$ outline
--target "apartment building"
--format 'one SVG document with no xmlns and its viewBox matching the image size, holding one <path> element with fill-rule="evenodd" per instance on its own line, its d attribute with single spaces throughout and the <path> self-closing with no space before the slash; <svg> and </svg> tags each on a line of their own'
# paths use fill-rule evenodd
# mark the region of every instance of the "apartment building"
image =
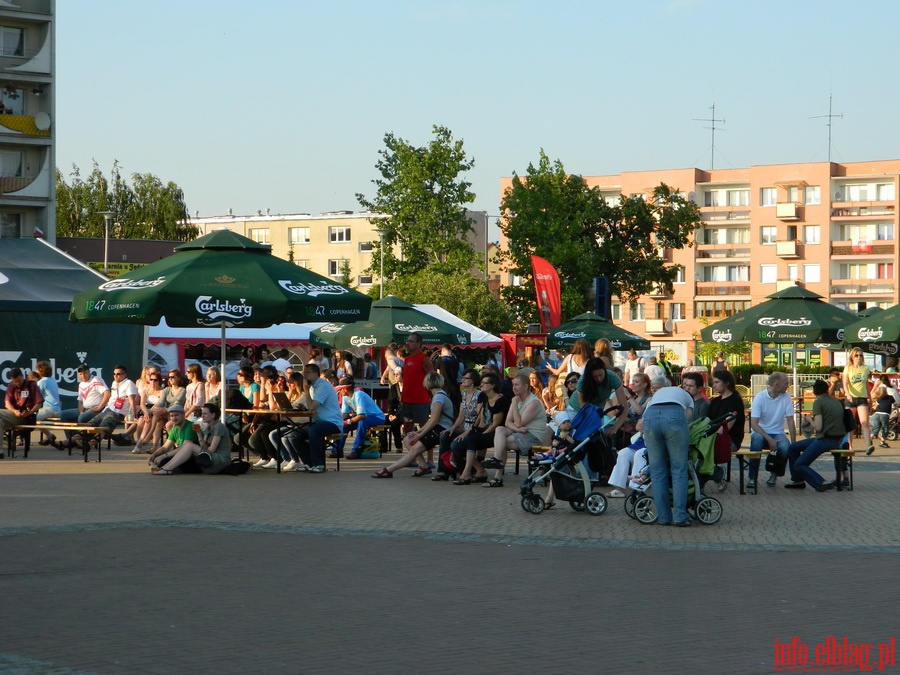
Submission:
<svg viewBox="0 0 900 675">
<path fill-rule="evenodd" d="M 655 350 L 666 349 L 678 363 L 693 356 L 693 345 L 705 321 L 712 323 L 762 301 L 771 293 L 797 282 L 835 305 L 855 312 L 871 306 L 886 307 L 900 302 L 896 283 L 898 179 L 900 172 L 900 159 L 840 164 L 832 162 L 754 166 L 748 168 L 715 170 L 686 169 L 630 172 L 614 175 L 585 177 L 587 184 L 598 188 L 607 200 L 617 200 L 620 195 L 645 195 L 662 182 L 677 190 L 700 207 L 703 220 L 689 249 L 659 251 L 666 261 L 681 268 L 672 294 L 663 290 L 625 304 L 614 298 L 612 309 L 614 323 L 650 339 Z M 790 365 L 791 349 L 766 344 L 755 348 L 754 360 Z M 797 349 L 797 363 L 830 364 L 831 355 L 817 345 L 804 345 Z M 501 180 L 501 192 L 510 181 Z"/>
<path fill-rule="evenodd" d="M 273 254 L 323 275 L 335 278 L 341 278 L 345 267 L 349 269 L 351 282 L 362 289 L 380 282 L 378 273 L 364 272 L 371 265 L 374 246 L 379 240 L 379 222 L 386 216 L 371 212 L 335 211 L 312 215 L 308 213 L 288 214 L 272 214 L 261 211 L 252 216 L 237 216 L 230 213 L 226 215 L 191 219 L 191 224 L 199 228 L 201 235 L 223 228 L 239 233 L 255 241 L 271 245 Z M 476 252 L 481 252 L 481 257 L 489 257 L 486 242 L 487 214 L 482 211 L 467 211 L 474 231 L 468 237 Z M 473 270 L 474 274 L 483 278 L 482 272 Z"/>
<path fill-rule="evenodd" d="M 0 2 L 0 238 L 29 238 L 42 233 L 52 244 L 55 240 L 55 143 L 53 127 L 54 111 L 53 81 L 55 57 L 54 20 L 55 0 L 16 0 L 16 2 Z"/>
</svg>

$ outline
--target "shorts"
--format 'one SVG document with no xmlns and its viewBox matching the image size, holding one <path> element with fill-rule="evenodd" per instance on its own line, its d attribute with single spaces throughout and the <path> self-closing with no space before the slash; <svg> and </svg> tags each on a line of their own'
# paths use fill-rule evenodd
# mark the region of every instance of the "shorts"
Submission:
<svg viewBox="0 0 900 675">
<path fill-rule="evenodd" d="M 869 403 L 868 399 L 864 397 L 853 397 L 850 404 L 852 408 L 856 408 L 862 406 L 868 407 Z"/>
<path fill-rule="evenodd" d="M 531 433 L 514 433 L 508 438 L 514 442 L 519 455 L 527 455 L 532 447 L 542 445 L 541 440 Z"/>
<path fill-rule="evenodd" d="M 440 439 L 440 435 L 444 428 L 440 426 L 439 425 L 418 439 L 428 451 L 430 450 L 439 444 Z"/>
<path fill-rule="evenodd" d="M 405 423 L 425 424 L 429 419 L 431 411 L 431 405 L 427 403 L 404 403 L 401 403 L 401 417 Z"/>
</svg>

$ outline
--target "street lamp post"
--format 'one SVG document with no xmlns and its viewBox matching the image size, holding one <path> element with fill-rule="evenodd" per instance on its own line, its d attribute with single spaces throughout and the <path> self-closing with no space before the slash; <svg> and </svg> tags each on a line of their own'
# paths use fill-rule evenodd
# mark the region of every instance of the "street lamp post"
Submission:
<svg viewBox="0 0 900 675">
<path fill-rule="evenodd" d="M 490 293 L 489 257 L 489 218 L 495 218 L 499 220 L 502 216 L 498 215 L 491 215 L 485 214 L 485 240 L 484 245 L 485 267 L 485 277 L 487 289 Z"/>
<path fill-rule="evenodd" d="M 103 267 L 104 274 L 108 276 L 108 248 L 110 227 L 112 219 L 116 212 L 108 211 L 97 212 L 104 217 L 105 221 L 104 252 L 104 269 Z"/>
<path fill-rule="evenodd" d="M 380 241 L 380 299 L 383 299 L 384 295 L 384 239 L 386 234 L 388 234 L 389 230 L 384 228 L 376 228 L 375 232 L 379 235 Z"/>
</svg>

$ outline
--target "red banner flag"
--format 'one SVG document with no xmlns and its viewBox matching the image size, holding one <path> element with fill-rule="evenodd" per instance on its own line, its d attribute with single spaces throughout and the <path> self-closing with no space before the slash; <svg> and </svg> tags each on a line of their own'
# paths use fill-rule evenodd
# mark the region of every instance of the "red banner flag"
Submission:
<svg viewBox="0 0 900 675">
<path fill-rule="evenodd" d="M 533 276 L 542 331 L 547 332 L 561 324 L 561 310 L 560 283 L 558 275 L 554 267 L 545 259 L 535 256 L 531 256 Z"/>
</svg>

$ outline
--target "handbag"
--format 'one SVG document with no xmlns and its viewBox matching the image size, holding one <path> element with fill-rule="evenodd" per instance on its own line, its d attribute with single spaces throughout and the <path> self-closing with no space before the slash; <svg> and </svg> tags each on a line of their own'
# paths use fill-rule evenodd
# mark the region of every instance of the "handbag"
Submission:
<svg viewBox="0 0 900 675">
<path fill-rule="evenodd" d="M 204 467 L 210 467 L 213 462 L 210 453 L 205 451 L 199 453 L 196 457 L 196 462 L 199 466 Z"/>
<path fill-rule="evenodd" d="M 788 459 L 786 454 L 783 454 L 779 452 L 770 452 L 766 458 L 765 469 L 779 477 L 784 476 Z"/>
<path fill-rule="evenodd" d="M 726 464 L 731 461 L 732 451 L 732 441 L 730 435 L 727 433 L 720 433 L 716 435 L 714 447 L 714 464 Z"/>
</svg>

